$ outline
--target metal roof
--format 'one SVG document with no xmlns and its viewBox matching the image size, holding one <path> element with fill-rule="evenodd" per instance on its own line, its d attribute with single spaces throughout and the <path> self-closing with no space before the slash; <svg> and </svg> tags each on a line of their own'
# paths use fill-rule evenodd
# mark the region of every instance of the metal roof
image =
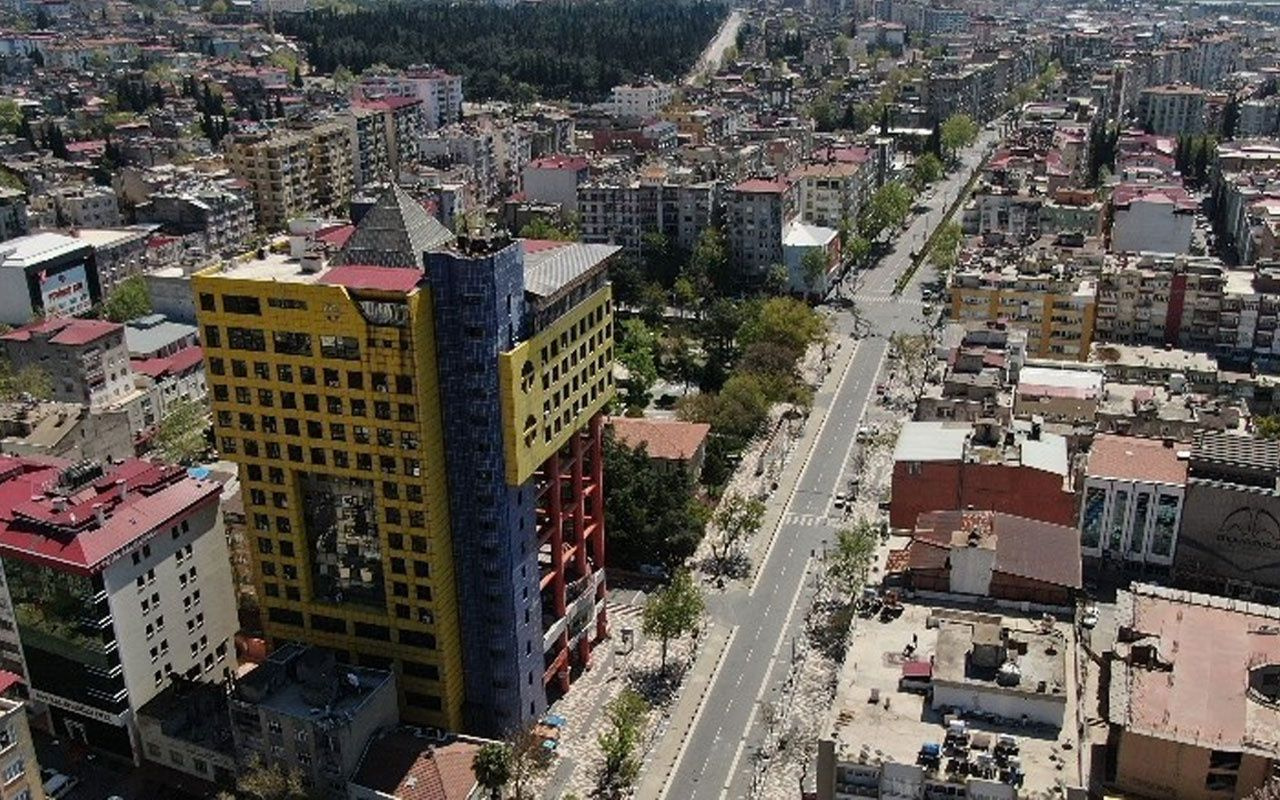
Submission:
<svg viewBox="0 0 1280 800">
<path fill-rule="evenodd" d="M 1192 461 L 1213 462 L 1269 471 L 1280 474 L 1280 442 L 1262 439 L 1246 435 L 1205 431 L 1192 449 Z"/>
<path fill-rule="evenodd" d="M 525 291 L 541 297 L 549 296 L 581 277 L 591 272 L 622 249 L 617 245 L 568 243 L 563 246 L 524 253 Z"/>
<path fill-rule="evenodd" d="M 402 189 L 393 183 L 364 215 L 342 249 L 333 260 L 334 265 L 353 264 L 373 266 L 422 269 L 422 253 L 439 249 L 453 241 L 454 235 Z"/>
</svg>

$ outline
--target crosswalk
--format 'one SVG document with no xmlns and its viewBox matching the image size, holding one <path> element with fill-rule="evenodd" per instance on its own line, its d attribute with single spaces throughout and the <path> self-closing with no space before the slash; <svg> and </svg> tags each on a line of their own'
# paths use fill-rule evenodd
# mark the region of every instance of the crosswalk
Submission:
<svg viewBox="0 0 1280 800">
<path fill-rule="evenodd" d="M 783 519 L 783 524 L 804 527 L 834 526 L 838 523 L 827 515 L 809 514 L 796 514 L 787 514 Z"/>
<path fill-rule="evenodd" d="M 620 602 L 610 599 L 605 602 L 610 629 L 616 631 L 625 628 L 639 629 L 642 625 L 643 607 L 636 604 Z"/>
<path fill-rule="evenodd" d="M 884 295 L 860 295 L 855 298 L 855 302 L 860 303 L 869 303 L 886 304 L 893 303 L 901 306 L 918 307 L 922 307 L 926 304 L 920 300 L 897 297 L 886 294 Z"/>
</svg>

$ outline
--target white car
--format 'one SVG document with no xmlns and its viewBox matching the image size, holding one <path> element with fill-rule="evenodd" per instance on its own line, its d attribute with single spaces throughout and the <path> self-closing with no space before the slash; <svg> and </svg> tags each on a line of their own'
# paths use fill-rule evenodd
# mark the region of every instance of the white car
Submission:
<svg viewBox="0 0 1280 800">
<path fill-rule="evenodd" d="M 58 800 L 72 791 L 79 782 L 78 778 L 68 776 L 51 769 L 43 769 L 41 772 L 44 794 L 53 800 Z"/>
<path fill-rule="evenodd" d="M 1085 608 L 1082 614 L 1081 621 L 1082 628 L 1089 630 L 1093 629 L 1099 622 L 1099 615 L 1097 607 L 1090 605 Z"/>
</svg>

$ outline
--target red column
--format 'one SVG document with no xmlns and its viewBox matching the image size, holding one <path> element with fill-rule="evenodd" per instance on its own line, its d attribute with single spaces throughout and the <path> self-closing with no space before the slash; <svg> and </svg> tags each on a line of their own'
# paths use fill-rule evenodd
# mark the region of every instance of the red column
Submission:
<svg viewBox="0 0 1280 800">
<path fill-rule="evenodd" d="M 584 451 L 583 432 L 578 432 L 571 439 L 572 461 L 571 465 L 572 499 L 571 512 L 573 516 L 575 535 L 575 565 L 580 576 L 589 575 L 587 546 L 588 546 L 585 512 L 584 461 Z"/>
<path fill-rule="evenodd" d="M 563 618 L 566 612 L 563 555 L 563 519 L 561 511 L 561 470 L 559 460 L 559 452 L 554 452 L 547 461 L 550 483 L 548 488 L 550 504 L 550 514 L 552 527 L 550 543 L 551 547 L 553 608 L 558 618 Z"/>
<path fill-rule="evenodd" d="M 591 533 L 592 555 L 595 567 L 603 571 L 605 564 L 605 527 L 603 459 L 602 447 L 603 427 L 603 414 L 597 414 L 590 422 L 590 466 L 593 501 L 593 510 L 591 522 Z M 605 572 L 596 590 L 597 614 L 597 640 L 608 637 L 608 619 L 606 603 L 607 595 L 607 581 Z"/>
</svg>

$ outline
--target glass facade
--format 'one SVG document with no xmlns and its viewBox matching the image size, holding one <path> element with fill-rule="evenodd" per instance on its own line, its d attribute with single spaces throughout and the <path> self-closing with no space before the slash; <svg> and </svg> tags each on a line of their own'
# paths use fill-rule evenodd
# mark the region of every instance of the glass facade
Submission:
<svg viewBox="0 0 1280 800">
<path fill-rule="evenodd" d="M 1180 502 L 1180 498 L 1174 495 L 1161 493 L 1158 498 L 1151 547 L 1151 554 L 1167 558 L 1171 556 Z"/>
<path fill-rule="evenodd" d="M 1094 549 L 1098 547 L 1100 542 L 1106 499 L 1106 493 L 1105 489 L 1090 486 L 1086 491 L 1086 495 L 1082 526 L 1082 547 L 1089 549 Z"/>
<path fill-rule="evenodd" d="M 386 606 L 381 551 L 373 484 L 370 480 L 305 473 L 300 476 L 304 503 L 304 515 L 308 540 L 311 550 L 315 598 L 323 602 L 367 604 L 380 609 Z"/>
<path fill-rule="evenodd" d="M 1129 540 L 1128 552 L 1135 554 L 1143 554 L 1145 547 L 1145 535 L 1150 507 L 1151 495 L 1146 493 L 1140 493 L 1136 495 L 1134 521 Z"/>
</svg>

